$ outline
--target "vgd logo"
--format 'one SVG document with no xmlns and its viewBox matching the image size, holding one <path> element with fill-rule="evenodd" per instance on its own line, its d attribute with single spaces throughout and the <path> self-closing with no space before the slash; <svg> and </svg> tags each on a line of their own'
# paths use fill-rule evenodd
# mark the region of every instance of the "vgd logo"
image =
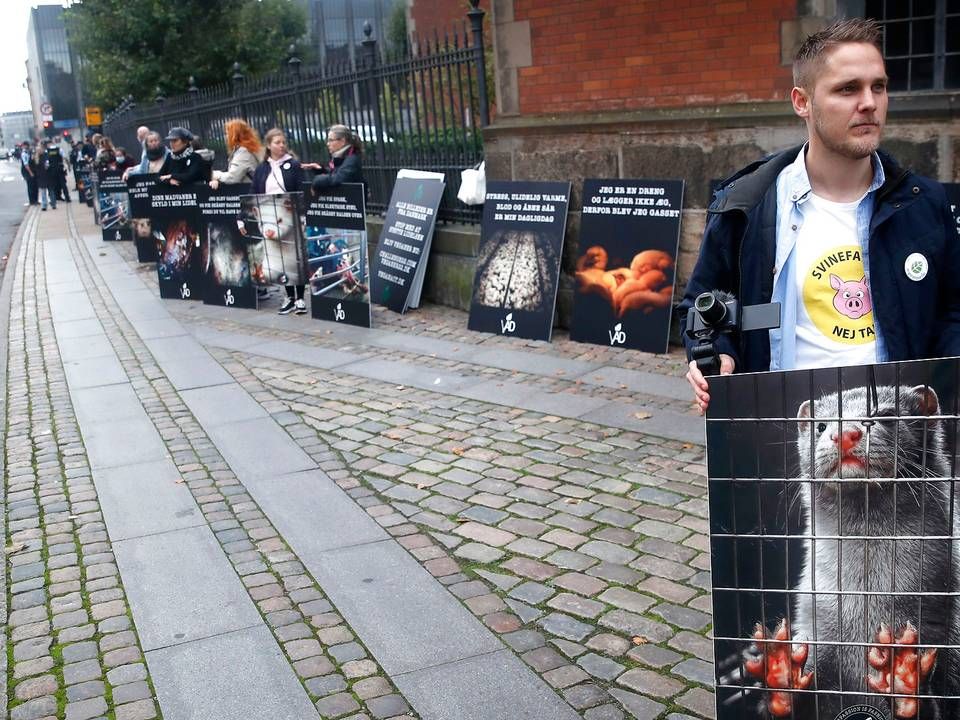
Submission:
<svg viewBox="0 0 960 720">
<path fill-rule="evenodd" d="M 232 289 L 227 289 L 224 298 L 226 306 L 232 306 L 235 302 L 235 298 L 232 293 Z"/>
<path fill-rule="evenodd" d="M 118 229 L 115 233 L 115 240 L 119 241 L 123 238 L 122 237 L 121 233 Z"/>
<path fill-rule="evenodd" d="M 345 312 L 342 307 L 342 303 L 338 302 L 334 310 L 334 318 L 337 322 L 345 320 Z"/>
<path fill-rule="evenodd" d="M 508 313 L 506 317 L 501 322 L 501 329 L 503 334 L 512 333 L 516 331 L 516 323 L 513 319 L 512 313 Z"/>
<path fill-rule="evenodd" d="M 622 323 L 617 323 L 612 330 L 608 331 L 611 346 L 616 345 L 623 345 L 626 341 L 626 333 L 622 329 Z"/>
<path fill-rule="evenodd" d="M 186 282 L 184 282 L 180 289 L 180 294 L 182 299 L 190 298 L 191 294 L 191 291 Z"/>
</svg>

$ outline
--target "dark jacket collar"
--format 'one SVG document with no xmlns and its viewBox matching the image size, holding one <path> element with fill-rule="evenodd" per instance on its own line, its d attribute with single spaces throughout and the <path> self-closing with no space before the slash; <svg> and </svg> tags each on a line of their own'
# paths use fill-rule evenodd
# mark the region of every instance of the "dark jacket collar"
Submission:
<svg viewBox="0 0 960 720">
<path fill-rule="evenodd" d="M 723 182 L 709 208 L 709 212 L 722 213 L 734 210 L 749 212 L 759 203 L 769 189 L 775 184 L 780 172 L 795 160 L 804 145 L 800 145 L 766 157 L 747 166 Z M 884 171 L 885 181 L 876 194 L 877 201 L 882 200 L 898 186 L 908 174 L 908 170 L 901 168 L 891 156 L 880 150 L 878 154 Z"/>
</svg>

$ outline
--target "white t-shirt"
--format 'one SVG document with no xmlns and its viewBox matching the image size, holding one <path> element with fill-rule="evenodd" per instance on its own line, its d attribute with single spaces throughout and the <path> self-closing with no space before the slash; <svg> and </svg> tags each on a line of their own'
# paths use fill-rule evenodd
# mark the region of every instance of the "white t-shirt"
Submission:
<svg viewBox="0 0 960 720">
<path fill-rule="evenodd" d="M 806 368 L 872 364 L 876 362 L 876 338 L 872 301 L 857 233 L 857 210 L 862 198 L 853 202 L 841 203 L 829 201 L 810 192 L 803 211 L 804 223 L 798 228 L 795 249 L 795 281 L 798 300 L 796 326 L 796 368 Z"/>
</svg>

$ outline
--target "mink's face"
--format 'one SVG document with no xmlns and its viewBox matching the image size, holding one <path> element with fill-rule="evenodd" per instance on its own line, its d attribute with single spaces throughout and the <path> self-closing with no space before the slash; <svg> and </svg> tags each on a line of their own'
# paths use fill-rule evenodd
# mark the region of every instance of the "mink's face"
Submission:
<svg viewBox="0 0 960 720">
<path fill-rule="evenodd" d="M 799 422 L 797 445 L 801 474 L 806 477 L 831 478 L 869 478 L 920 477 L 940 474 L 943 460 L 943 438 L 939 425 L 923 419 L 898 419 L 938 414 L 939 406 L 935 392 L 926 386 L 896 388 L 889 386 L 877 387 L 876 400 L 869 398 L 866 388 L 853 388 L 843 393 L 841 407 L 836 393 L 823 396 L 813 403 L 805 402 L 799 407 L 798 418 L 809 418 L 808 422 Z"/>
</svg>

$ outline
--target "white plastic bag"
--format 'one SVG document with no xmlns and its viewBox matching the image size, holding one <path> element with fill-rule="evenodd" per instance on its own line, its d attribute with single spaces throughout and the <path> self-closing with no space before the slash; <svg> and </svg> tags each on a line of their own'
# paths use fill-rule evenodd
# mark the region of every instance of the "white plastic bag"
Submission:
<svg viewBox="0 0 960 720">
<path fill-rule="evenodd" d="M 481 161 L 478 165 L 473 168 L 464 169 L 461 173 L 461 185 L 457 196 L 460 201 L 468 205 L 479 205 L 484 203 L 486 191 L 485 172 L 485 162 Z"/>
</svg>

